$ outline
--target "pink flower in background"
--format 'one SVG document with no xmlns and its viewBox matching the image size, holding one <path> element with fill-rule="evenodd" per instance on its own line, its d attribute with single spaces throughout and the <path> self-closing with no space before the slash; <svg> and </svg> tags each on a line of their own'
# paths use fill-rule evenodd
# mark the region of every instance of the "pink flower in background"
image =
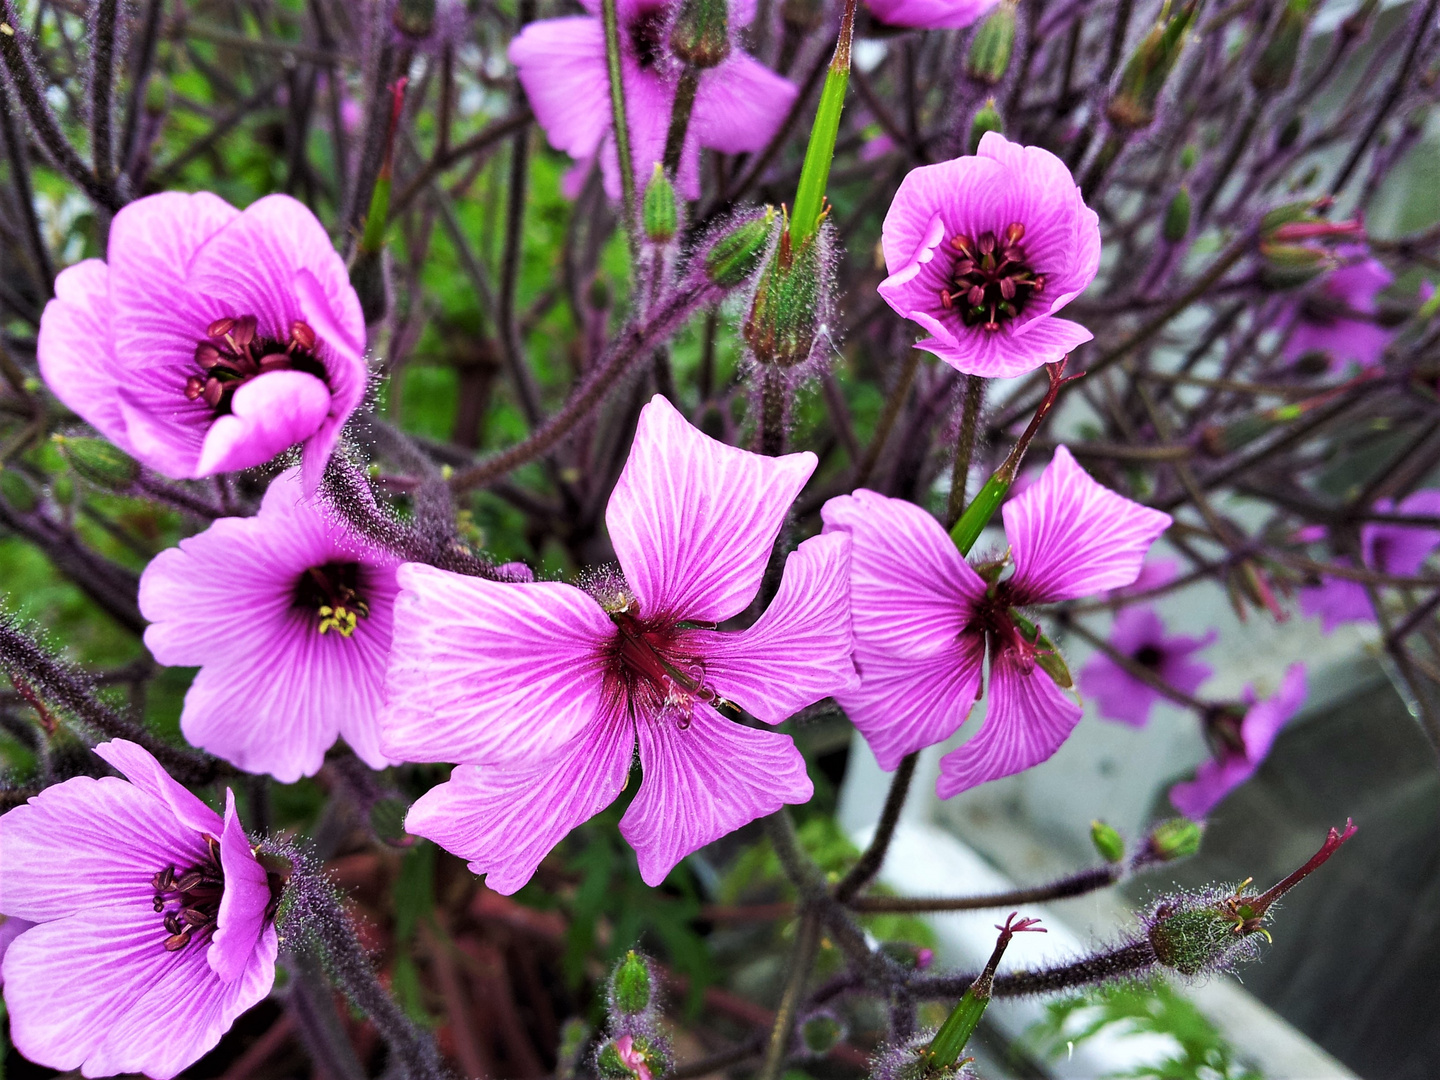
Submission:
<svg viewBox="0 0 1440 1080">
<path fill-rule="evenodd" d="M 574 827 L 603 810 L 625 788 L 637 746 L 644 779 L 619 828 L 637 852 L 643 880 L 656 886 L 683 856 L 784 804 L 805 802 L 813 792 L 802 758 L 789 738 L 730 721 L 716 707 L 733 701 L 763 723 L 777 724 L 802 707 L 855 685 L 847 585 L 851 542 L 844 536 L 811 537 L 788 557 L 778 592 L 753 627 L 720 633 L 716 626 L 743 613 L 754 599 L 789 506 L 817 464 L 810 452 L 769 458 L 718 443 L 696 430 L 660 395 L 643 409 L 631 453 L 605 515 L 620 570 L 592 576 L 584 590 L 564 583 L 498 584 L 415 564 L 403 565 L 381 738 L 385 753 L 407 761 L 461 761 L 449 781 L 430 790 L 411 807 L 405 827 L 465 858 L 496 892 L 512 893 L 527 881 L 545 855 Z"/>
<path fill-rule="evenodd" d="M 271 921 L 272 892 L 268 876 L 251 851 L 229 791 L 223 818 L 166 774 L 150 754 L 135 743 L 117 740 L 95 747 L 97 753 L 129 779 L 78 777 L 51 787 L 0 818 L 0 912 L 34 923 L 11 942 L 3 957 L 4 994 L 14 1046 L 34 1063 L 93 1077 L 133 1072 L 168 1080 L 212 1049 L 238 1016 L 268 995 L 274 980 L 277 937 Z"/>
<path fill-rule="evenodd" d="M 1378 365 L 1395 331 L 1381 326 L 1373 317 L 1378 311 L 1377 296 L 1393 282 L 1393 275 L 1361 245 L 1346 245 L 1337 249 L 1337 255 L 1346 262 L 1324 276 L 1319 284 L 1293 305 L 1281 324 L 1294 319 L 1282 353 L 1286 360 L 1295 361 L 1310 353 L 1323 353 L 1331 363 L 1355 362 L 1365 369 Z"/>
<path fill-rule="evenodd" d="M 847 533 L 852 537 L 851 596 L 861 686 L 835 695 L 887 771 L 895 768 L 906 754 L 948 739 L 962 724 L 983 691 L 983 663 L 989 653 L 989 706 L 984 726 L 967 743 L 942 759 L 938 792 L 943 799 L 984 782 L 1021 771 L 1052 756 L 1079 721 L 1082 709 L 1043 669 L 1045 649 L 1017 619 L 1013 608 L 1088 596 L 1132 583 L 1152 542 L 1171 522 L 1169 515 L 1139 505 L 1095 483 L 1061 446 L 1039 480 L 1001 509 L 1014 557 L 1014 574 L 991 587 L 969 566 L 940 524 L 919 506 L 864 490 L 828 501 L 822 512 L 826 533 Z"/>
<path fill-rule="evenodd" d="M 1416 575 L 1431 553 L 1440 543 L 1440 529 L 1378 522 L 1363 525 L 1360 533 L 1362 562 L 1369 569 L 1401 577 Z M 1375 614 L 1364 584 L 1345 578 L 1329 577 L 1321 585 L 1300 590 L 1299 600 L 1302 613 L 1309 617 L 1319 617 L 1326 634 L 1345 622 L 1373 622 Z M 1398 504 L 1388 499 L 1377 500 L 1373 506 L 1378 512 L 1440 517 L 1440 488 L 1414 492 Z M 1338 558 L 1337 563 L 1350 566 L 1350 559 Z"/>
<path fill-rule="evenodd" d="M 345 266 L 319 222 L 303 204 L 283 194 L 263 197 L 241 213 L 213 194 L 162 193 L 137 200 L 117 213 L 111 227 L 108 260 L 88 259 L 61 272 L 42 317 L 37 349 L 40 372 L 58 398 L 119 447 L 168 477 L 196 478 L 260 465 L 296 443 L 304 443 L 303 468 L 307 488 L 315 489 L 346 419 L 362 401 L 367 382 L 364 321 Z"/>
<path fill-rule="evenodd" d="M 533 21 L 510 43 L 509 54 L 535 113 L 552 146 L 569 154 L 578 163 L 566 181 L 566 194 L 573 198 L 598 152 L 609 197 L 619 199 L 621 188 L 614 141 L 603 31 L 598 0 L 580 0 L 590 15 Z M 701 74 L 677 178 L 676 189 L 686 199 L 699 198 L 699 150 L 704 146 L 727 154 L 762 150 L 781 124 L 797 93 L 797 87 L 733 45 L 727 59 Z M 640 191 L 663 156 L 680 67 L 669 51 L 669 10 L 658 0 L 618 0 L 624 88 L 636 185 Z M 754 16 L 754 0 L 730 0 L 730 29 L 747 25 Z"/>
<path fill-rule="evenodd" d="M 1193 780 L 1177 784 L 1170 791 L 1170 801 L 1180 812 L 1193 819 L 1203 819 L 1227 794 L 1250 778 L 1266 758 L 1277 735 L 1304 702 L 1306 695 L 1306 668 L 1302 662 L 1288 667 L 1279 689 L 1273 697 L 1260 702 L 1252 686 L 1246 689 L 1244 715 L 1225 711 L 1218 712 L 1208 722 L 1208 731 L 1216 756 L 1200 765 Z"/>
<path fill-rule="evenodd" d="M 995 7 L 999 0 L 866 0 L 868 8 L 878 20 L 891 26 L 924 29 L 962 29 L 971 25 Z"/>
<path fill-rule="evenodd" d="M 882 245 L 890 276 L 879 286 L 880 294 L 897 313 L 920 324 L 931 336 L 917 344 L 962 372 L 990 377 L 1015 377 L 1058 359 L 1093 336 L 1083 326 L 1053 315 L 1088 287 L 1098 269 L 1101 242 L 1097 215 L 1085 205 L 1074 179 L 1060 158 L 1041 148 L 1013 144 L 994 132 L 984 134 L 976 155 L 913 169 L 902 181 L 883 224 Z"/>
<path fill-rule="evenodd" d="M 293 469 L 272 481 L 256 517 L 219 519 L 203 532 L 156 556 L 142 576 L 138 603 L 149 621 L 145 643 L 162 665 L 202 667 L 185 697 L 180 728 L 189 742 L 249 772 L 267 772 L 286 784 L 318 772 L 327 749 L 341 736 L 372 769 L 392 764 L 379 747 L 378 726 L 392 626 L 398 559 L 352 535 L 333 514 L 304 494 L 299 476 Z"/>
<path fill-rule="evenodd" d="M 1191 658 L 1192 654 L 1212 644 L 1218 635 L 1213 629 L 1200 638 L 1181 635 L 1167 636 L 1162 618 L 1153 607 L 1130 607 L 1117 614 L 1109 642 L 1114 648 L 1186 694 L 1193 694 L 1214 671 L 1210 666 Z M 1101 716 L 1139 728 L 1147 724 L 1152 707 L 1163 698 L 1159 692 L 1103 653 L 1097 653 L 1080 672 L 1078 682 L 1083 693 L 1095 699 Z"/>
<path fill-rule="evenodd" d="M 1176 560 L 1163 558 L 1154 558 L 1146 560 L 1134 582 L 1124 588 L 1107 591 L 1106 598 L 1113 600 L 1142 594 L 1169 584 L 1180 577 L 1180 566 Z"/>
</svg>

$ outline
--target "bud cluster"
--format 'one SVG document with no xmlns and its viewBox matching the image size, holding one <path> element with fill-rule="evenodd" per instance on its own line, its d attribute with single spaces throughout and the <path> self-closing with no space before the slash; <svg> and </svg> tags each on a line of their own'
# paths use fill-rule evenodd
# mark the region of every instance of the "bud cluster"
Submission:
<svg viewBox="0 0 1440 1080">
<path fill-rule="evenodd" d="M 630 949 L 614 968 L 607 989 L 607 1035 L 596 1050 L 595 1067 L 600 1076 L 609 1080 L 661 1080 L 670 1070 L 672 1063 L 670 1047 L 660 1028 L 654 970 L 649 958 Z"/>
</svg>

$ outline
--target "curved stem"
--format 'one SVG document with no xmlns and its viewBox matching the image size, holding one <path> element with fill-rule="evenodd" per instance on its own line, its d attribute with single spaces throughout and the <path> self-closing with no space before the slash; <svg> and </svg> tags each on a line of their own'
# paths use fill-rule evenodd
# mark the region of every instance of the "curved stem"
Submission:
<svg viewBox="0 0 1440 1080">
<path fill-rule="evenodd" d="M 1123 865 L 1098 867 L 1039 886 L 986 895 L 959 898 L 866 896 L 851 900 L 848 906 L 854 911 L 867 914 L 884 913 L 919 913 L 982 910 L 1058 900 L 1083 895 L 1112 885 L 1126 874 Z"/>
<path fill-rule="evenodd" d="M 900 818 L 913 778 L 918 756 L 917 752 L 905 756 L 894 774 L 884 807 L 869 847 L 834 889 L 834 898 L 841 903 L 849 902 L 874 878 L 882 865 Z"/>
</svg>

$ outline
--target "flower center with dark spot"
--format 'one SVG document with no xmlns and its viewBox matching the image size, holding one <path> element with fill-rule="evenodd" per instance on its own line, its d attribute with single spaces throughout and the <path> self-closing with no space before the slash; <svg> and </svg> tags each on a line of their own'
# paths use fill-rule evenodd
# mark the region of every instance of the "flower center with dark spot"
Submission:
<svg viewBox="0 0 1440 1080">
<path fill-rule="evenodd" d="M 344 638 L 350 638 L 357 628 L 359 619 L 369 616 L 369 607 L 359 593 L 360 564 L 333 562 L 307 569 L 297 581 L 294 593 L 294 606 L 303 611 L 314 612 L 319 633 L 323 635 L 334 629 Z"/>
<path fill-rule="evenodd" d="M 1133 655 L 1134 661 L 1142 666 L 1153 670 L 1158 669 L 1163 659 L 1163 653 L 1158 647 L 1152 644 L 1147 644 L 1140 647 Z"/>
<path fill-rule="evenodd" d="M 666 13 L 663 7 L 648 11 L 640 15 L 629 27 L 631 44 L 635 58 L 640 67 L 647 70 L 656 66 L 662 57 L 664 32 L 666 21 Z"/>
<path fill-rule="evenodd" d="M 201 398 L 219 416 L 231 413 L 233 393 L 242 385 L 259 375 L 278 370 L 297 370 L 327 381 L 325 367 L 316 354 L 317 339 L 313 329 L 305 322 L 296 320 L 291 323 L 289 341 L 257 336 L 257 320 L 253 315 L 215 320 L 206 330 L 207 338 L 196 345 L 195 360 L 202 373 L 186 380 L 185 395 L 191 402 Z"/>
<path fill-rule="evenodd" d="M 224 877 L 219 855 L 219 842 L 208 834 L 204 834 L 209 853 L 204 862 L 181 872 L 172 864 L 155 873 L 151 880 L 153 910 L 160 915 L 167 935 L 163 947 L 169 952 L 179 951 L 192 941 L 207 939 L 215 926 L 224 889 Z"/>
<path fill-rule="evenodd" d="M 682 645 L 682 632 L 680 627 L 649 625 L 632 610 L 609 612 L 617 628 L 606 677 L 618 691 L 624 693 L 631 713 L 638 719 L 642 714 L 662 720 L 672 720 L 682 732 L 691 726 L 695 701 L 718 705 L 720 699 L 714 688 L 707 684 L 705 668 L 701 657 L 687 654 Z"/>
<path fill-rule="evenodd" d="M 986 231 L 974 239 L 964 235 L 951 236 L 949 244 L 957 254 L 948 287 L 940 291 L 942 307 L 957 312 L 965 326 L 997 331 L 1024 311 L 1031 297 L 1043 291 L 1044 277 L 1028 266 L 1026 253 L 1020 242 L 1025 235 L 1025 226 L 1019 222 L 1010 224 L 999 239 L 993 232 Z"/>
</svg>

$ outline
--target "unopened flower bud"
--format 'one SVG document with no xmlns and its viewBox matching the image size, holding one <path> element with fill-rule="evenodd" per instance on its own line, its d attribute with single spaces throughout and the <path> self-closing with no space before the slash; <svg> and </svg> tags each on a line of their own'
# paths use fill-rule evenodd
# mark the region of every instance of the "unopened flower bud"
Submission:
<svg viewBox="0 0 1440 1080">
<path fill-rule="evenodd" d="M 1097 819 L 1092 822 L 1091 831 L 1091 840 L 1098 853 L 1109 863 L 1118 864 L 1125 859 L 1125 843 L 1119 832 L 1107 823 Z"/>
<path fill-rule="evenodd" d="M 799 243 L 798 248 L 792 248 L 788 230 L 783 233 L 779 244 L 761 273 L 749 314 L 743 326 L 744 337 L 759 363 L 787 367 L 797 366 L 809 359 L 819 334 L 822 306 L 825 300 L 825 265 L 820 253 L 823 229 Z"/>
<path fill-rule="evenodd" d="M 1180 164 L 1182 169 L 1187 171 L 1193 168 L 1198 158 L 1198 149 L 1192 144 L 1187 144 L 1182 150 L 1180 156 Z"/>
<path fill-rule="evenodd" d="M 642 222 L 647 240 L 657 245 L 664 245 L 674 238 L 678 228 L 678 218 L 674 186 L 666 176 L 661 165 L 657 161 L 651 178 L 646 187 L 642 204 Z"/>
<path fill-rule="evenodd" d="M 120 492 L 128 491 L 139 476 L 139 464 L 107 440 L 96 438 L 57 435 L 51 437 L 61 454 L 77 475 L 100 488 Z"/>
<path fill-rule="evenodd" d="M 582 1054 L 591 1034 L 590 1026 L 579 1018 L 571 1017 L 561 1025 L 557 1055 L 556 1075 L 561 1080 L 574 1080 L 578 1072 Z"/>
<path fill-rule="evenodd" d="M 371 829 L 378 838 L 391 846 L 408 847 L 418 839 L 406 833 L 404 826 L 405 815 L 409 808 L 409 804 L 403 800 L 389 797 L 379 799 L 371 805 L 368 816 Z"/>
<path fill-rule="evenodd" d="M 635 1015 L 647 1012 L 651 1005 L 653 981 L 648 961 L 631 949 L 616 967 L 612 975 L 610 991 L 610 1003 L 612 1011 L 626 1015 Z"/>
<path fill-rule="evenodd" d="M 1188 186 L 1182 184 L 1167 207 L 1163 225 L 1163 236 L 1168 243 L 1180 243 L 1189 232 L 1191 217 L 1191 196 Z"/>
<path fill-rule="evenodd" d="M 1334 257 L 1325 249 L 1308 244 L 1273 241 L 1262 241 L 1259 248 L 1263 261 L 1261 272 L 1261 282 L 1267 287 L 1280 290 L 1295 288 L 1305 284 L 1334 267 L 1335 263 Z"/>
<path fill-rule="evenodd" d="M 712 282 L 725 288 L 733 289 L 743 284 L 760 266 L 771 241 L 775 226 L 776 215 L 773 208 L 767 207 L 764 216 L 750 219 L 726 231 L 716 239 L 704 256 L 705 274 Z"/>
<path fill-rule="evenodd" d="M 1283 9 L 1267 43 L 1250 71 L 1251 85 L 1260 93 L 1272 93 L 1285 88 L 1293 75 L 1302 42 L 1306 32 L 1311 12 L 1312 0 L 1288 0 Z"/>
<path fill-rule="evenodd" d="M 1017 0 L 1001 0 L 976 31 L 966 58 L 965 73 L 970 79 L 991 86 L 998 84 L 1003 78 L 1010 64 L 1016 29 Z"/>
<path fill-rule="evenodd" d="M 728 0 L 682 0 L 670 36 L 670 46 L 675 55 L 684 62 L 700 69 L 715 68 L 727 58 L 731 50 L 731 44 L 728 26 Z"/>
<path fill-rule="evenodd" d="M 810 1056 L 821 1057 L 827 1054 L 845 1038 L 845 1028 L 834 1014 L 825 1011 L 813 1014 L 803 1020 L 798 1026 L 798 1037 L 803 1052 Z"/>
<path fill-rule="evenodd" d="M 429 35 L 433 26 L 436 14 L 437 0 L 397 0 L 392 16 L 392 23 L 399 32 L 409 37 L 419 39 Z"/>
<path fill-rule="evenodd" d="M 1156 102 L 1183 48 L 1185 35 L 1198 8 L 1198 0 L 1191 0 L 1168 18 L 1163 17 L 1143 39 L 1125 65 L 1116 91 L 1106 107 L 1107 118 L 1117 127 L 1126 130 L 1134 130 L 1148 126 L 1154 118 Z"/>
<path fill-rule="evenodd" d="M 1162 822 L 1153 829 L 1147 839 L 1146 852 L 1154 861 L 1167 862 L 1188 858 L 1199 852 L 1205 828 L 1201 824 L 1186 818 L 1174 818 Z"/>
<path fill-rule="evenodd" d="M 0 497 L 14 509 L 23 513 L 30 513 L 37 508 L 39 501 L 38 495 L 28 478 L 18 471 L 10 468 L 0 468 Z"/>
<path fill-rule="evenodd" d="M 972 155 L 977 153 L 980 142 L 987 132 L 1003 133 L 1003 122 L 994 97 L 990 97 L 974 116 L 971 124 L 969 140 L 969 151 Z"/>
</svg>

